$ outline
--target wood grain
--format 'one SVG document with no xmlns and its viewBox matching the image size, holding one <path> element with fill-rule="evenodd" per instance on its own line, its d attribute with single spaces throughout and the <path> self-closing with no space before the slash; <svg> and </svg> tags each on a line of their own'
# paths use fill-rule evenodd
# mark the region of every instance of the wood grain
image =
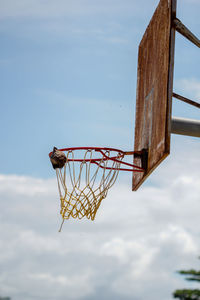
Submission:
<svg viewBox="0 0 200 300">
<path fill-rule="evenodd" d="M 172 18 L 176 18 L 176 0 L 161 0 L 149 24 L 139 45 L 138 58 L 137 83 L 136 108 L 135 127 L 135 138 L 134 151 L 140 151 L 144 149 L 148 150 L 148 159 L 146 172 L 142 174 L 133 174 L 133 190 L 137 190 L 142 183 L 169 153 L 170 149 L 170 134 L 171 130 L 170 126 L 171 114 L 171 107 L 173 87 L 174 50 L 175 38 L 175 30 L 172 25 Z M 136 157 L 133 162 L 141 167 L 141 162 L 140 158 Z"/>
</svg>

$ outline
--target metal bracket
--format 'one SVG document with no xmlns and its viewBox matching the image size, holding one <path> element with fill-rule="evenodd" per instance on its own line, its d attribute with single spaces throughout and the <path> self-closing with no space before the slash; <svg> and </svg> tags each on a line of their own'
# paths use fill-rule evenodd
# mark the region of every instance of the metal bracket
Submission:
<svg viewBox="0 0 200 300">
<path fill-rule="evenodd" d="M 173 92 L 173 97 L 177 99 L 187 103 L 188 104 L 192 105 L 198 108 L 200 108 L 200 103 L 197 102 L 189 99 L 178 94 L 174 93 Z"/>
<path fill-rule="evenodd" d="M 191 42 L 196 45 L 196 46 L 200 48 L 200 40 L 185 26 L 178 18 L 174 18 L 173 21 L 173 25 L 176 30 L 177 31 L 181 34 Z"/>
<path fill-rule="evenodd" d="M 141 164 L 142 168 L 146 171 L 148 167 L 148 151 L 149 150 L 145 149 L 140 150 L 142 151 L 134 152 L 134 157 L 136 158 L 140 158 L 141 160 Z"/>
</svg>

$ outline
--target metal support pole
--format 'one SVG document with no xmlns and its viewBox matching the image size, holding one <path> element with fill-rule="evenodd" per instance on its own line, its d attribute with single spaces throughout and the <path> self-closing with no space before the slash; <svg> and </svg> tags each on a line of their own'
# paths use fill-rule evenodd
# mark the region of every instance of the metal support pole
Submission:
<svg viewBox="0 0 200 300">
<path fill-rule="evenodd" d="M 190 41 L 198 47 L 200 48 L 200 41 L 186 26 L 177 18 L 176 17 L 173 21 L 174 26 L 176 30 L 177 31 Z"/>
<path fill-rule="evenodd" d="M 198 108 L 200 108 L 200 103 L 194 101 L 182 96 L 175 93 L 173 93 L 173 97 L 175 97 L 177 99 L 187 103 L 188 104 L 192 105 Z"/>
<path fill-rule="evenodd" d="M 200 120 L 196 120 L 190 119 L 181 118 L 173 117 L 171 121 L 171 133 L 176 134 L 191 136 L 196 137 L 200 137 Z"/>
</svg>

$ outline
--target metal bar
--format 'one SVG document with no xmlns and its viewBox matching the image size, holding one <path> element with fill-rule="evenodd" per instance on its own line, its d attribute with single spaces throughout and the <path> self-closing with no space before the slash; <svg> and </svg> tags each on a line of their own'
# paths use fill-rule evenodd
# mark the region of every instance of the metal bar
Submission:
<svg viewBox="0 0 200 300">
<path fill-rule="evenodd" d="M 176 30 L 177 31 L 185 37 L 194 44 L 198 47 L 200 48 L 200 40 L 185 26 L 178 18 L 174 18 L 173 20 L 173 24 Z"/>
<path fill-rule="evenodd" d="M 137 155 L 141 155 L 142 153 L 142 151 L 126 151 L 125 150 L 124 155 L 132 155 L 136 154 Z"/>
<path fill-rule="evenodd" d="M 200 103 L 194 101 L 180 95 L 175 93 L 173 93 L 173 97 L 175 97 L 177 99 L 187 103 L 194 106 L 198 108 L 200 108 Z"/>
<path fill-rule="evenodd" d="M 170 149 L 171 137 L 170 138 L 171 126 L 172 106 L 173 83 L 174 79 L 174 67 L 175 47 L 175 39 L 176 31 L 174 26 L 173 25 L 173 20 L 176 19 L 177 1 L 178 0 L 171 0 L 171 7 L 170 28 L 170 39 L 169 50 L 168 71 L 168 78 L 167 93 L 167 97 L 168 101 L 166 103 L 167 107 L 166 108 L 166 117 L 165 121 L 166 125 L 165 132 L 165 151 L 166 153 L 170 153 Z"/>
<path fill-rule="evenodd" d="M 173 117 L 171 121 L 171 133 L 176 134 L 185 135 L 187 136 L 200 137 L 200 120 L 196 120 L 190 119 L 181 118 Z"/>
</svg>

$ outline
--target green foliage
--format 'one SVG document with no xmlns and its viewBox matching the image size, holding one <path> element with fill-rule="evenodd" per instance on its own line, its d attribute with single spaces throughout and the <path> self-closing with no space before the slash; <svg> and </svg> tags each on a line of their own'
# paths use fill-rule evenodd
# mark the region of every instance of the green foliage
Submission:
<svg viewBox="0 0 200 300">
<path fill-rule="evenodd" d="M 175 299 L 176 298 L 179 298 L 181 300 L 200 300 L 200 290 L 197 289 L 193 290 L 188 289 L 185 289 L 181 290 L 176 290 L 173 295 Z"/>
<path fill-rule="evenodd" d="M 178 298 L 181 300 L 200 300 L 200 290 L 198 289 L 183 289 L 181 290 L 176 290 L 173 294 L 174 298 Z M 178 271 L 179 274 L 184 275 L 190 275 L 185 277 L 187 278 L 184 278 L 189 281 L 195 281 L 200 282 L 200 271 L 194 270 L 195 269 L 192 269 L 188 270 L 184 270 Z"/>
<path fill-rule="evenodd" d="M 193 281 L 200 281 L 200 271 L 198 271 L 191 269 L 192 270 L 185 271 L 183 270 L 179 271 L 180 274 L 185 275 L 193 275 L 190 277 L 186 277 L 186 280 Z"/>
</svg>

